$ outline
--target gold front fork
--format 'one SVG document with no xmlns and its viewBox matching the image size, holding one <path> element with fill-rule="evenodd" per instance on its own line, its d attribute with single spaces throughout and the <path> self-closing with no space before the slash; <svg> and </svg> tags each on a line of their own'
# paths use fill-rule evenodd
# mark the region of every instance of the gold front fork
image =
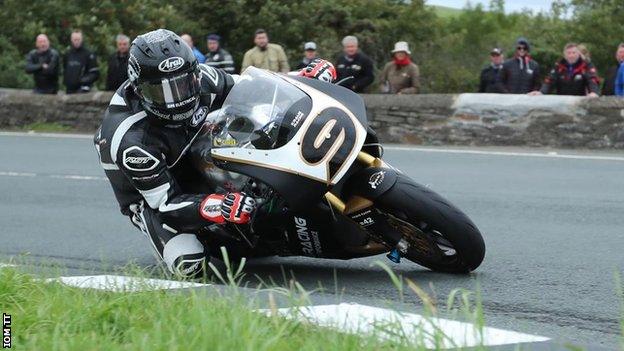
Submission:
<svg viewBox="0 0 624 351">
<path fill-rule="evenodd" d="M 364 198 L 358 196 L 354 196 L 346 203 L 338 197 L 330 192 L 325 193 L 325 197 L 334 209 L 339 212 L 348 214 L 369 206 L 373 204 L 371 201 Z M 383 161 L 379 158 L 377 158 L 365 152 L 361 151 L 357 155 L 357 160 L 369 167 L 380 167 L 383 165 Z"/>
</svg>

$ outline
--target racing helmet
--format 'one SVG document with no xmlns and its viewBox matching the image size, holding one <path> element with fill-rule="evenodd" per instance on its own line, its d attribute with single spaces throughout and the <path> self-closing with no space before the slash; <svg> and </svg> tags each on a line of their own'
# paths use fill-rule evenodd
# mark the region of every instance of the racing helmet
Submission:
<svg viewBox="0 0 624 351">
<path fill-rule="evenodd" d="M 178 35 L 171 31 L 164 29 L 159 29 L 140 35 L 132 42 L 129 53 L 128 70 L 128 78 L 143 107 L 149 115 L 170 124 L 181 124 L 192 117 L 199 104 L 201 87 L 200 80 L 201 75 L 198 66 L 198 62 L 191 49 Z"/>
</svg>

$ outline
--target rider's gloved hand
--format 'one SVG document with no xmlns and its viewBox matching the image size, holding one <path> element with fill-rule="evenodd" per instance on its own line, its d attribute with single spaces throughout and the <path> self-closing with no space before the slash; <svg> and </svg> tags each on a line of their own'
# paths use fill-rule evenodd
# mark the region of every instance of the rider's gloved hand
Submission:
<svg viewBox="0 0 624 351">
<path fill-rule="evenodd" d="M 201 217 L 216 223 L 223 223 L 227 221 L 236 224 L 244 224 L 249 222 L 253 213 L 256 208 L 256 203 L 255 199 L 243 193 L 228 193 L 224 195 L 214 194 L 210 195 L 201 203 L 200 210 Z"/>
<path fill-rule="evenodd" d="M 326 60 L 317 58 L 312 61 L 304 68 L 299 72 L 299 75 L 314 79 L 316 79 L 330 83 L 333 83 L 337 78 L 337 73 L 335 68 L 333 64 Z"/>
</svg>

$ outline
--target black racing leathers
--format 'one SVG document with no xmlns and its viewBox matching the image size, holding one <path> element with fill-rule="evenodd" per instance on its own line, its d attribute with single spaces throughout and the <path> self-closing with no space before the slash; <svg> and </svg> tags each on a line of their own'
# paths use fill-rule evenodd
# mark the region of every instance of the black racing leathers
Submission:
<svg viewBox="0 0 624 351">
<path fill-rule="evenodd" d="M 96 55 L 83 46 L 77 48 L 71 47 L 65 55 L 63 60 L 64 76 L 64 85 L 65 83 L 67 93 L 88 92 L 91 88 L 93 84 L 99 77 L 99 69 L 97 64 Z"/>
<path fill-rule="evenodd" d="M 101 126 L 96 134 L 94 142 L 99 154 L 101 163 L 111 183 L 122 213 L 132 216 L 131 205 L 144 201 L 149 207 L 158 213 L 162 222 L 175 231 L 194 232 L 210 223 L 201 217 L 199 207 L 206 195 L 189 186 L 192 182 L 180 181 L 181 178 L 192 178 L 196 176 L 188 165 L 185 153 L 197 134 L 207 113 L 221 107 L 226 96 L 234 84 L 234 79 L 223 71 L 204 65 L 200 65 L 202 75 L 200 104 L 196 113 L 186 126 L 169 126 L 159 123 L 157 118 L 148 116 L 130 85 L 127 81 L 117 90 L 110 103 Z"/>
<path fill-rule="evenodd" d="M 56 94 L 58 90 L 58 79 L 60 68 L 60 57 L 58 52 L 54 49 L 51 48 L 43 52 L 35 50 L 30 51 L 26 58 L 26 62 L 25 69 L 27 73 L 32 73 L 34 77 L 35 87 L 34 91 L 37 93 L 48 94 Z"/>
</svg>

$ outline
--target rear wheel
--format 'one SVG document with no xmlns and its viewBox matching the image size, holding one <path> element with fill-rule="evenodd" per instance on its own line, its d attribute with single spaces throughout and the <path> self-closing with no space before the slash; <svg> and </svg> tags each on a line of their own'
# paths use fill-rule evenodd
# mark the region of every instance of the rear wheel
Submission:
<svg viewBox="0 0 624 351">
<path fill-rule="evenodd" d="M 467 216 L 448 201 L 428 188 L 416 183 L 406 176 L 399 174 L 396 183 L 391 189 L 375 200 L 376 207 L 387 216 L 388 224 L 401 233 L 402 239 L 398 246 L 404 257 L 412 261 L 435 271 L 458 273 L 466 273 L 475 269 L 482 263 L 485 253 L 485 245 L 481 234 L 475 225 Z"/>
</svg>

